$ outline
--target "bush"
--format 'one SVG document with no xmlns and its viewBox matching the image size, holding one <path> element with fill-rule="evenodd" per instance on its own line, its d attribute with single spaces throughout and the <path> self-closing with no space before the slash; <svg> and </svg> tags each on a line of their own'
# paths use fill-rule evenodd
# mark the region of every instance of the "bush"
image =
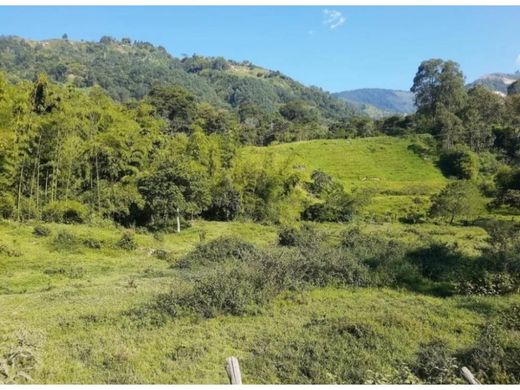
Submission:
<svg viewBox="0 0 520 390">
<path fill-rule="evenodd" d="M 231 259 L 243 261 L 253 259 L 260 259 L 264 254 L 252 244 L 248 243 L 237 237 L 220 237 L 212 241 L 200 243 L 194 250 L 182 258 L 177 262 L 176 267 L 183 268 L 190 267 L 194 265 L 208 265 L 221 262 Z"/>
<path fill-rule="evenodd" d="M 20 219 L 24 221 L 37 219 L 39 216 L 39 212 L 35 202 L 31 199 L 30 198 L 22 197 L 20 200 L 20 210 L 19 215 Z"/>
<path fill-rule="evenodd" d="M 48 204 L 42 210 L 42 219 L 48 222 L 64 223 L 68 224 L 83 223 L 86 221 L 88 213 L 88 209 L 79 202 L 71 200 L 72 201 L 55 201 Z"/>
<path fill-rule="evenodd" d="M 171 258 L 171 253 L 163 249 L 154 249 L 152 253 L 154 257 L 155 257 L 161 260 L 170 260 Z"/>
<path fill-rule="evenodd" d="M 56 250 L 69 250 L 76 249 L 80 243 L 80 241 L 74 234 L 61 230 L 53 240 L 53 245 Z"/>
<path fill-rule="evenodd" d="M 309 384 L 355 384 L 364 383 L 373 377 L 372 371 L 381 372 L 381 359 L 377 352 L 384 353 L 380 335 L 376 331 L 370 324 L 355 322 L 347 318 L 319 318 L 312 319 L 303 325 L 302 329 L 295 329 L 283 337 L 274 339 L 266 337 L 255 340 L 250 352 L 251 359 L 246 361 L 244 365 L 249 370 L 264 376 L 261 381 L 269 382 Z"/>
<path fill-rule="evenodd" d="M 456 359 L 450 354 L 446 343 L 440 340 L 435 340 L 425 344 L 421 344 L 420 348 L 418 352 L 414 368 L 414 373 L 421 379 L 427 383 L 434 384 L 443 384 L 456 383 L 458 378 L 457 371 Z"/>
<path fill-rule="evenodd" d="M 192 290 L 180 295 L 173 293 L 159 295 L 157 302 L 157 307 L 160 311 L 174 316 L 183 310 L 194 312 L 208 318 L 221 314 L 240 315 L 257 311 L 258 306 L 267 302 L 279 292 L 282 285 L 278 284 L 274 289 L 276 281 L 269 278 L 270 273 L 264 273 L 265 268 L 246 264 L 234 260 L 196 280 Z"/>
<path fill-rule="evenodd" d="M 15 209 L 15 202 L 14 198 L 11 194 L 6 192 L 2 192 L 1 194 L 0 192 L 0 218 L 2 218 L 6 219 L 10 218 L 14 215 Z"/>
<path fill-rule="evenodd" d="M 474 217 L 479 211 L 483 203 L 479 191 L 472 182 L 464 180 L 459 180 L 448 184 L 440 193 L 433 195 L 431 201 L 432 203 L 429 212 L 430 217 L 443 217 L 447 219 L 451 225 L 457 217 Z"/>
<path fill-rule="evenodd" d="M 490 272 L 484 269 L 479 269 L 476 275 L 470 276 L 457 284 L 457 291 L 459 294 L 492 296 L 509 294 L 519 291 L 520 285 L 520 281 L 508 273 L 504 272 Z M 476 265 L 476 267 L 481 267 L 480 265 Z"/>
<path fill-rule="evenodd" d="M 317 248 L 320 246 L 324 239 L 323 235 L 318 232 L 312 225 L 307 224 L 303 224 L 299 229 L 295 227 L 291 227 L 287 226 L 280 229 L 278 235 L 278 245 L 288 247 L 313 248 Z"/>
<path fill-rule="evenodd" d="M 298 231 L 299 230 L 294 227 L 283 227 L 279 230 L 278 235 L 278 244 L 281 246 L 296 246 L 298 241 Z"/>
<path fill-rule="evenodd" d="M 512 304 L 511 306 L 501 312 L 500 315 L 501 322 L 505 328 L 509 330 L 520 331 L 520 304 Z"/>
<path fill-rule="evenodd" d="M 471 348 L 461 353 L 460 359 L 482 383 L 508 383 L 508 375 L 505 369 L 506 353 L 499 338 L 497 327 L 492 324 L 486 324 L 482 329 L 476 344 Z"/>
<path fill-rule="evenodd" d="M 87 238 L 83 240 L 83 245 L 88 248 L 93 249 L 101 249 L 103 245 L 104 244 L 102 240 L 100 240 L 93 238 Z"/>
<path fill-rule="evenodd" d="M 455 177 L 459 179 L 471 179 L 475 178 L 479 170 L 479 165 L 477 156 L 467 148 L 461 147 L 455 147 L 455 148 L 443 151 L 440 155 L 439 166 L 445 176 L 451 177 Z"/>
<path fill-rule="evenodd" d="M 21 252 L 17 250 L 12 248 L 5 244 L 0 244 L 0 255 L 2 254 L 7 256 L 10 257 L 19 257 L 23 254 Z"/>
<path fill-rule="evenodd" d="M 315 286 L 324 286 L 328 285 L 345 286 L 366 286 L 370 285 L 371 280 L 368 267 L 363 264 L 354 256 L 349 253 L 336 248 L 331 249 L 313 250 L 303 250 L 296 256 L 292 256 L 289 266 L 289 270 L 291 277 L 296 285 L 303 284 L 309 284 Z"/>
<path fill-rule="evenodd" d="M 131 232 L 127 231 L 126 233 L 125 231 L 119 241 L 116 242 L 116 246 L 119 248 L 130 251 L 137 249 L 137 244 L 135 240 L 134 234 Z"/>
<path fill-rule="evenodd" d="M 51 230 L 49 227 L 42 225 L 38 225 L 33 228 L 33 235 L 39 237 L 46 237 L 51 235 Z"/>
<path fill-rule="evenodd" d="M 468 269 L 472 268 L 472 261 L 468 259 L 454 247 L 444 243 L 432 243 L 429 245 L 410 252 L 408 256 L 412 264 L 417 265 L 423 276 L 434 281 L 455 281 L 466 275 Z"/>
</svg>

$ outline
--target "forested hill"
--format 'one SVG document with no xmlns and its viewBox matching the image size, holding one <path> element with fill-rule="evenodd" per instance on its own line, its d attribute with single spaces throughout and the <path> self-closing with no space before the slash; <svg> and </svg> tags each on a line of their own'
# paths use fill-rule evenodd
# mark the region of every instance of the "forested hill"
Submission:
<svg viewBox="0 0 520 390">
<path fill-rule="evenodd" d="M 415 112 L 414 95 L 409 91 L 373 88 L 360 89 L 338 92 L 333 95 L 356 106 L 368 115 L 376 118 L 398 114 L 410 114 Z"/>
<path fill-rule="evenodd" d="M 162 47 L 157 47 L 147 42 L 134 42 L 127 38 L 119 40 L 104 36 L 99 42 L 70 41 L 66 38 L 41 41 L 33 41 L 10 36 L 0 38 L 0 70 L 6 71 L 11 77 L 33 80 L 38 73 L 45 72 L 55 81 L 72 83 L 80 87 L 90 87 L 98 84 L 107 91 L 110 96 L 123 102 L 133 98 L 139 99 L 146 95 L 154 83 L 181 85 L 199 99 L 220 107 L 238 107 L 243 103 L 253 103 L 265 112 L 276 112 L 281 105 L 290 101 L 298 100 L 318 110 L 322 117 L 329 119 L 349 118 L 353 113 L 355 108 L 317 87 L 307 87 L 277 71 L 266 70 L 247 61 L 237 62 L 219 57 L 215 58 L 198 56 L 175 58 Z"/>
</svg>

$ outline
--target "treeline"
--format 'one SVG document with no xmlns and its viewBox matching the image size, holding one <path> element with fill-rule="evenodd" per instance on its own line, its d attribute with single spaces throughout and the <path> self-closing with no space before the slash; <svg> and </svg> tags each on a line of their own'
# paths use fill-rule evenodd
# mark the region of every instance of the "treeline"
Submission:
<svg viewBox="0 0 520 390">
<path fill-rule="evenodd" d="M 272 222 L 299 219 L 302 213 L 318 215 L 335 213 L 339 207 L 342 220 L 348 217 L 357 203 L 327 176 L 314 177 L 314 182 L 306 183 L 303 177 L 286 168 L 287 162 L 275 164 L 269 155 L 255 165 L 234 158 L 237 149 L 251 133 L 251 120 L 262 120 L 256 116 L 237 117 L 227 110 L 218 109 L 206 103 L 197 103 L 194 97 L 181 87 L 154 87 L 145 99 L 123 105 L 114 101 L 99 88 L 85 89 L 51 83 L 43 73 L 33 82 L 10 83 L 4 75 L 0 76 L 0 212 L 3 217 L 19 220 L 37 219 L 69 223 L 81 223 L 93 218 L 107 218 L 124 225 L 136 225 L 159 229 L 178 229 L 193 217 L 202 216 L 207 219 L 226 220 L 241 218 Z M 324 210 L 310 208 L 313 199 L 325 202 Z M 300 121 L 293 106 L 287 105 L 285 115 L 294 114 L 293 121 Z M 291 120 L 287 119 L 287 128 L 291 129 Z"/>
<path fill-rule="evenodd" d="M 263 145 L 307 139 L 364 137 L 383 134 L 395 136 L 428 133 L 431 137 L 419 137 L 410 147 L 415 153 L 437 160 L 445 175 L 465 181 L 450 186 L 435 197 L 429 215 L 453 221 L 457 216 L 469 216 L 473 213 L 461 199 L 481 199 L 480 193 L 493 200 L 488 206 L 516 212 L 520 207 L 520 96 L 514 83 L 510 88 L 510 95 L 504 98 L 479 87 L 466 91 L 458 64 L 431 59 L 420 64 L 412 89 L 416 93 L 417 113 L 404 117 L 393 117 L 375 121 L 365 117 L 325 120 L 321 111 L 303 100 L 290 100 L 271 113 L 246 100 L 235 109 L 226 109 L 201 100 L 183 86 L 155 84 L 144 98 L 123 103 L 115 101 L 99 87 L 79 88 L 70 83 L 54 83 L 43 73 L 33 81 L 9 81 L 9 75 L 0 75 L 0 216 L 17 220 L 38 219 L 61 222 L 83 222 L 90 218 L 107 218 L 121 224 L 180 230 L 181 225 L 198 216 L 215 220 L 249 219 L 260 222 L 283 223 L 299 220 L 342 222 L 350 221 L 369 199 L 369 194 L 360 191 L 349 194 L 325 172 L 314 172 L 310 181 L 295 169 L 288 169 L 289 161 L 275 163 L 269 154 L 254 164 L 247 160 L 234 158 L 240 145 Z M 215 60 L 192 58 L 183 62 L 188 72 L 199 73 L 234 65 Z M 424 213 L 411 211 L 408 220 L 417 221 L 425 217 Z"/>
<path fill-rule="evenodd" d="M 490 207 L 505 207 L 514 211 L 520 208 L 520 81 L 510 84 L 506 98 L 479 85 L 468 89 L 464 86 L 464 76 L 457 62 L 432 59 L 421 63 L 415 76 L 411 90 L 415 95 L 417 113 L 403 117 L 392 117 L 376 122 L 380 132 L 389 135 L 403 135 L 421 133 L 429 133 L 434 142 L 413 144 L 414 151 L 422 155 L 432 155 L 438 160 L 440 168 L 446 176 L 475 182 L 485 196 L 495 198 Z"/>
</svg>

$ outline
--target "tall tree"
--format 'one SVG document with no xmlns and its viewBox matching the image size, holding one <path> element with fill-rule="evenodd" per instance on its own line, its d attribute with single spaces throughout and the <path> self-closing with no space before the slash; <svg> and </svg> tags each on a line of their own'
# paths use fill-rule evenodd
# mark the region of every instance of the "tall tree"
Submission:
<svg viewBox="0 0 520 390">
<path fill-rule="evenodd" d="M 467 94 L 464 85 L 464 76 L 457 63 L 452 61 L 446 61 L 439 59 L 430 59 L 421 63 L 415 76 L 411 90 L 415 95 L 415 101 L 417 108 L 417 113 L 424 121 L 432 133 L 440 137 L 443 141 L 445 147 L 451 147 L 460 134 L 461 128 L 456 116 L 463 107 L 467 98 Z"/>
</svg>

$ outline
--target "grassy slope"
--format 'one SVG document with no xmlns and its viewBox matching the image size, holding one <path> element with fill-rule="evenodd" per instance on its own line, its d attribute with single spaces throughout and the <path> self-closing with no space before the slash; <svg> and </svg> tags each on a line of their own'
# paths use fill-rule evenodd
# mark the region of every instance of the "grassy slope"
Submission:
<svg viewBox="0 0 520 390">
<path fill-rule="evenodd" d="M 401 209 L 411 205 L 414 198 L 419 197 L 427 204 L 427 200 L 430 195 L 438 191 L 448 182 L 432 161 L 421 157 L 406 148 L 413 142 L 406 138 L 384 137 L 373 137 L 347 140 L 317 140 L 283 144 L 266 147 L 250 147 L 242 149 L 242 158 L 256 160 L 271 153 L 276 162 L 289 161 L 288 166 L 298 170 L 303 170 L 308 177 L 316 169 L 322 170 L 343 184 L 346 190 L 350 191 L 356 188 L 372 188 L 376 190 L 377 194 L 365 212 L 381 215 L 387 213 L 399 213 Z"/>
<path fill-rule="evenodd" d="M 428 194 L 440 188 L 445 184 L 446 180 L 432 162 L 422 158 L 407 149 L 412 142 L 406 139 L 391 137 L 374 137 L 346 140 L 316 140 L 276 145 L 268 147 L 255 147 L 245 148 L 243 153 L 254 156 L 260 154 L 272 152 L 279 159 L 290 158 L 294 165 L 303 165 L 305 172 L 309 174 L 315 169 L 321 169 L 343 183 L 346 189 L 369 186 L 388 193 L 407 194 L 411 192 L 421 194 Z"/>
<path fill-rule="evenodd" d="M 261 245 L 275 244 L 276 228 L 241 222 L 222 223 L 197 221 L 194 226 L 178 235 L 166 234 L 159 240 L 148 234 L 137 234 L 138 250 L 128 252 L 112 247 L 122 234 L 122 230 L 111 227 L 49 225 L 53 232 L 51 237 L 37 238 L 32 235 L 32 226 L 0 221 L 0 243 L 21 253 L 18 258 L 0 254 L 0 356 L 16 344 L 17 334 L 25 332 L 27 338 L 35 340 L 35 350 L 40 363 L 32 375 L 37 383 L 110 383 L 226 383 L 223 360 L 232 354 L 240 357 L 245 382 L 277 382 L 276 378 L 257 354 L 259 348 L 266 348 L 277 356 L 287 353 L 287 343 L 313 332 L 309 325 L 318 318 L 338 319 L 345 323 L 370 326 L 378 336 L 375 347 L 350 347 L 347 338 L 344 345 L 353 359 L 360 359 L 383 371 L 390 371 L 397 361 L 412 359 L 420 343 L 439 335 L 455 348 L 462 348 L 474 342 L 479 326 L 494 316 L 499 308 L 520 300 L 519 295 L 498 298 L 456 297 L 443 299 L 396 291 L 371 289 L 321 289 L 282 296 L 256 316 L 236 318 L 224 316 L 209 320 L 183 318 L 169 321 L 161 327 L 150 326 L 140 320 L 123 315 L 124 311 L 150 302 L 156 294 L 171 288 L 181 290 L 186 283 L 186 271 L 170 269 L 167 262 L 149 255 L 151 249 L 163 248 L 178 256 L 186 253 L 196 245 L 203 230 L 208 240 L 221 235 L 235 234 Z M 244 152 L 253 157 L 272 149 L 278 157 L 294 157 L 294 165 L 304 165 L 307 173 L 318 167 L 333 175 L 349 189 L 359 186 L 376 186 L 380 193 L 374 207 L 387 208 L 411 198 L 410 192 L 426 196 L 444 185 L 445 180 L 431 162 L 423 160 L 407 150 L 408 141 L 384 138 L 346 141 L 314 141 L 263 148 L 248 148 Z M 388 223 L 364 225 L 364 229 L 412 242 L 422 243 L 426 236 L 457 244 L 469 253 L 476 253 L 486 235 L 482 229 L 475 227 L 447 227 L 424 224 L 412 226 Z M 103 249 L 89 249 L 80 245 L 77 249 L 56 251 L 51 243 L 59 230 L 67 230 L 82 238 L 94 238 L 106 241 Z M 340 232 L 344 225 L 322 223 L 321 228 L 333 234 Z"/>
</svg>

